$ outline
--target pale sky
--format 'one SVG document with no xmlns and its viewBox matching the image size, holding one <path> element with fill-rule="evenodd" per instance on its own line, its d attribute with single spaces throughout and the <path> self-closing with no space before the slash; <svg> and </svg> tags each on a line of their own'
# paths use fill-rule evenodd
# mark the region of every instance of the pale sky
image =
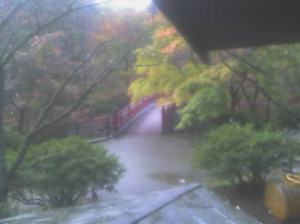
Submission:
<svg viewBox="0 0 300 224">
<path fill-rule="evenodd" d="M 121 8 L 132 8 L 137 10 L 141 10 L 144 9 L 150 4 L 151 0 L 109 0 L 111 1 L 113 6 Z M 95 1 L 102 2 L 108 2 L 105 0 L 97 0 Z"/>
</svg>

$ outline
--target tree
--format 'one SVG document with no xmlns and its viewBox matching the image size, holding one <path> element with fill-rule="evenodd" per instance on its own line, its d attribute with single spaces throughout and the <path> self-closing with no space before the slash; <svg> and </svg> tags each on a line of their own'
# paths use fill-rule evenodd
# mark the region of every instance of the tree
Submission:
<svg viewBox="0 0 300 224">
<path fill-rule="evenodd" d="M 135 68 L 138 78 L 133 82 L 129 88 L 129 93 L 135 102 L 144 97 L 151 95 L 172 96 L 176 87 L 182 83 L 185 79 L 185 74 L 181 67 L 190 57 L 186 57 L 187 51 L 186 44 L 183 39 L 169 23 L 166 23 L 158 29 L 152 36 L 152 43 L 140 49 L 136 53 L 136 59 Z"/>
<path fill-rule="evenodd" d="M 133 42 L 144 28 L 142 23 L 139 22 L 139 16 L 133 17 L 130 12 L 111 12 L 108 10 L 101 12 L 101 18 L 90 19 L 86 21 L 87 25 L 90 29 L 84 31 L 85 37 L 81 29 L 73 30 L 78 24 L 72 19 L 68 19 L 69 26 L 63 25 L 48 33 L 35 38 L 31 43 L 29 48 L 24 51 L 18 52 L 11 66 L 11 71 L 12 77 L 6 90 L 13 104 L 7 108 L 6 112 L 9 116 L 11 120 L 17 120 L 12 114 L 19 115 L 19 127 L 26 130 L 33 125 L 38 114 L 39 109 L 52 94 L 54 89 L 62 82 L 64 75 L 72 70 L 76 64 L 83 60 L 90 48 L 100 42 L 106 41 L 110 39 L 114 41 L 103 44 L 101 51 L 94 55 L 90 62 L 74 77 L 60 97 L 53 112 L 47 116 L 48 121 L 56 114 L 60 113 L 62 109 L 76 101 L 77 96 L 88 87 L 93 80 L 96 73 L 104 68 L 112 58 L 116 58 L 125 53 L 129 44 L 133 44 Z M 112 73 L 106 81 L 106 85 L 100 87 L 96 87 L 92 95 L 87 97 L 86 103 L 79 109 L 76 114 L 83 114 L 87 107 L 97 108 L 97 112 L 111 112 L 113 106 L 122 106 L 130 100 L 125 96 L 132 72 L 130 68 L 128 69 Z M 126 59 L 126 64 L 130 67 L 131 61 L 129 55 Z M 24 126 L 21 117 L 26 117 L 26 123 L 24 128 Z M 103 94 L 98 94 L 96 90 L 101 90 Z M 69 40 L 75 39 L 70 45 Z M 122 105 L 120 100 L 125 100 Z M 104 102 L 112 101 L 107 103 L 103 106 Z M 71 124 L 71 118 L 69 122 Z"/>
<path fill-rule="evenodd" d="M 158 95 L 167 102 L 176 103 L 180 109 L 181 121 L 178 127 L 182 128 L 202 122 L 208 122 L 216 124 L 221 124 L 230 120 L 235 120 L 245 123 L 255 123 L 255 127 L 261 127 L 272 120 L 276 120 L 275 127 L 297 127 L 300 117 L 298 113 L 299 103 L 298 79 L 299 61 L 298 44 L 232 50 L 212 53 L 210 64 L 204 64 L 200 62 L 171 25 L 167 24 L 153 35 L 152 44 L 137 50 L 136 71 L 139 76 L 132 84 L 128 90 L 135 100 L 150 95 Z"/>
<path fill-rule="evenodd" d="M 248 54 L 239 54 L 239 52 L 235 52 L 225 51 L 226 57 L 231 57 L 238 62 L 244 67 L 244 71 L 238 68 L 230 66 L 229 67 L 225 60 L 221 61 L 236 74 L 241 77 L 246 77 L 246 78 L 256 90 L 256 95 L 260 94 L 260 97 L 256 97 L 259 101 L 254 100 L 254 102 L 250 103 L 254 109 L 259 110 L 264 106 L 266 109 L 266 121 L 269 122 L 271 115 L 271 108 L 273 112 L 273 118 L 284 126 L 292 127 L 293 126 L 299 122 L 299 116 L 297 112 L 299 97 L 299 92 L 297 91 L 298 79 L 298 67 L 297 63 L 298 57 L 298 44 L 294 44 L 292 45 L 283 45 L 254 49 L 248 49 Z M 281 123 L 281 118 L 287 116 L 281 116 L 281 114 L 288 115 L 290 119 L 285 119 Z M 243 89 L 248 102 L 250 101 L 247 96 L 245 89 Z M 248 75 L 245 76 L 245 70 Z M 289 126 L 292 122 L 294 125 Z"/>
<path fill-rule="evenodd" d="M 280 167 L 282 159 L 286 158 L 287 152 L 291 146 L 291 143 L 283 133 L 272 131 L 268 128 L 258 131 L 254 129 L 253 125 L 248 125 L 242 126 L 236 122 L 232 124 L 226 124 L 211 130 L 197 146 L 194 152 L 194 161 L 196 166 L 203 168 L 220 178 L 229 180 L 234 184 L 251 184 L 257 187 L 261 187 L 264 186 L 265 179 L 272 169 Z"/>
<path fill-rule="evenodd" d="M 23 160 L 32 137 L 28 135 L 23 147 L 24 149 L 15 165 L 9 170 L 7 169 L 6 154 L 6 149 L 4 144 L 3 117 L 5 101 L 4 93 L 5 85 L 5 81 L 7 78 L 7 67 L 12 61 L 16 53 L 21 49 L 27 46 L 31 39 L 45 30 L 71 13 L 86 7 L 87 6 L 82 6 L 74 7 L 73 4 L 69 4 L 61 13 L 54 15 L 49 19 L 48 18 L 42 21 L 37 13 L 40 6 L 36 4 L 36 1 L 25 0 L 23 1 L 3 1 L 2 4 L 1 10 L 4 16 L 0 22 L 0 38 L 1 42 L 0 69 L 0 202 L 4 202 L 7 200 L 8 186 L 17 168 Z M 29 22 L 34 21 L 35 27 L 27 28 L 24 33 L 23 24 Z M 36 13 L 30 17 L 33 8 L 36 8 Z M 27 7 L 27 11 L 23 10 Z"/>
<path fill-rule="evenodd" d="M 13 161 L 13 159 L 17 153 L 19 148 L 24 140 L 24 136 L 20 135 L 19 133 L 15 131 L 11 128 L 7 126 L 5 126 L 4 129 L 4 138 L 6 149 L 7 155 L 6 160 L 8 164 L 12 163 Z M 11 205 L 10 205 L 6 203 L 0 203 L 0 217 L 7 217 L 13 215 L 14 215 L 15 212 Z"/>
<path fill-rule="evenodd" d="M 129 93 L 137 100 L 143 97 L 151 95 L 159 95 L 167 101 L 171 101 L 179 107 L 184 107 L 181 111 L 182 115 L 182 119 L 179 127 L 185 127 L 198 122 L 194 121 L 200 121 L 212 119 L 222 116 L 231 117 L 238 103 L 237 93 L 240 88 L 239 85 L 242 80 L 238 80 L 236 74 L 219 61 L 217 53 L 214 57 L 214 60 L 211 65 L 200 64 L 198 59 L 194 57 L 194 53 L 187 45 L 173 27 L 168 24 L 156 32 L 153 36 L 153 45 L 145 47 L 137 51 L 136 71 L 141 77 L 135 80 L 129 88 Z M 229 64 L 237 64 L 233 59 Z"/>
<path fill-rule="evenodd" d="M 60 79 L 55 81 L 55 77 L 51 77 L 52 86 L 56 87 L 54 91 L 50 91 L 48 97 L 45 97 L 46 101 L 42 102 L 41 108 L 35 117 L 34 124 L 30 125 L 30 129 L 25 135 L 25 137 L 14 161 L 8 167 L 7 160 L 6 149 L 3 139 L 3 115 L 6 103 L 5 90 L 11 79 L 10 75 L 15 73 L 8 69 L 17 58 L 21 51 L 28 55 L 27 53 L 42 54 L 48 51 L 48 53 L 54 53 L 61 50 L 48 44 L 52 37 L 59 38 L 64 35 L 56 35 L 61 25 L 57 23 L 73 13 L 85 9 L 99 10 L 93 6 L 96 4 L 87 5 L 85 1 L 60 1 L 50 0 L 46 1 L 41 4 L 37 1 L 31 0 L 23 1 L 5 1 L 7 7 L 2 11 L 5 12 L 11 10 L 0 22 L 1 47 L 2 46 L 0 58 L 0 202 L 6 202 L 9 187 L 15 176 L 18 170 L 24 161 L 31 144 L 35 142 L 39 134 L 68 117 L 87 97 L 90 93 L 112 73 L 128 67 L 127 63 L 131 55 L 131 51 L 135 49 L 136 45 L 143 37 L 144 30 L 139 31 L 140 36 L 135 39 L 131 38 L 129 44 L 122 37 L 131 31 L 127 29 L 113 34 L 92 44 L 85 48 L 82 48 L 69 58 L 72 63 L 68 67 L 62 74 L 52 73 Z M 80 80 L 81 76 L 89 69 L 91 64 L 99 64 L 100 60 L 102 67 L 92 71 L 87 84 L 84 88 L 77 88 L 80 90 L 75 100 L 64 107 L 60 109 L 60 114 L 53 113 L 59 106 L 59 102 L 62 96 L 69 91 L 70 86 L 75 86 L 76 81 Z M 37 82 L 40 80 L 49 80 L 48 77 L 41 77 L 39 75 L 33 79 Z M 39 64 L 46 65 L 48 61 L 43 58 L 36 57 L 35 60 L 42 59 Z M 46 40 L 46 44 L 36 45 L 34 40 L 42 41 Z M 59 11 L 53 5 L 54 2 L 62 6 Z M 31 87 L 26 90 L 28 98 L 32 98 L 30 92 Z M 42 67 L 42 73 L 46 72 L 50 74 L 46 67 Z M 40 90 L 39 94 L 33 97 L 40 96 L 44 90 Z M 49 50 L 40 50 L 45 47 Z M 13 34 L 16 38 L 10 38 Z M 95 57 L 99 60 L 94 61 Z M 71 49 L 66 52 L 72 52 Z M 44 55 L 46 59 L 48 55 Z"/>
<path fill-rule="evenodd" d="M 12 198 L 20 201 L 26 204 L 36 204 L 45 207 L 49 204 L 54 207 L 61 207 L 74 205 L 79 198 L 92 191 L 103 190 L 113 190 L 116 183 L 124 171 L 124 167 L 118 163 L 117 157 L 113 155 L 109 155 L 103 146 L 90 144 L 85 140 L 75 137 L 68 137 L 70 138 L 59 140 L 52 140 L 33 147 L 29 152 L 26 161 L 22 164 L 22 168 L 17 173 L 17 178 L 13 181 L 11 194 Z"/>
</svg>

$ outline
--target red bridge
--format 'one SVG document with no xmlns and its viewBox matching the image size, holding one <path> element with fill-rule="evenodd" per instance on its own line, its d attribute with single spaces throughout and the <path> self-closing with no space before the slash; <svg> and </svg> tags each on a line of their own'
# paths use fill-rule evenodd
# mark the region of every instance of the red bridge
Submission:
<svg viewBox="0 0 300 224">
<path fill-rule="evenodd" d="M 117 111 L 111 116 L 102 117 L 98 118 L 75 122 L 74 123 L 63 128 L 63 130 L 59 129 L 50 130 L 48 134 L 51 136 L 54 134 L 59 137 L 66 137 L 74 135 L 93 140 L 94 141 L 104 140 L 121 134 L 128 127 L 145 111 L 154 106 L 156 98 L 152 97 L 147 97 L 142 100 L 134 105 L 130 105 L 122 109 Z M 161 109 L 161 132 L 169 132 L 173 130 L 175 125 L 176 117 L 176 107 L 172 105 L 170 106 L 166 106 Z"/>
</svg>

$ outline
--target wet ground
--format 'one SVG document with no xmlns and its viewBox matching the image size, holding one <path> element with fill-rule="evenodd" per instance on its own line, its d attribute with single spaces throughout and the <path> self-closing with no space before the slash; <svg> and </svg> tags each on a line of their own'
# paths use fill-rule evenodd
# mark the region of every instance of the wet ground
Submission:
<svg viewBox="0 0 300 224">
<path fill-rule="evenodd" d="M 0 220 L 0 224 L 134 224 L 225 224 L 261 224 L 258 221 L 232 206 L 227 202 L 221 199 L 211 191 L 198 184 L 192 184 L 179 187 L 160 192 L 158 191 L 140 196 L 129 196 L 114 200 L 87 205 L 55 210 L 39 213 L 33 213 L 10 218 L 2 220 Z"/>
<path fill-rule="evenodd" d="M 229 205 L 228 200 L 224 200 L 220 199 L 210 191 L 203 187 L 192 185 L 186 185 L 189 183 L 200 182 L 204 178 L 203 174 L 194 170 L 191 164 L 191 152 L 194 146 L 194 141 L 192 138 L 168 135 L 161 135 L 161 108 L 155 107 L 148 111 L 138 119 L 132 125 L 125 134 L 118 138 L 103 142 L 109 152 L 118 155 L 120 160 L 126 167 L 127 171 L 116 187 L 118 191 L 113 193 L 100 192 L 101 198 L 100 203 L 86 205 L 63 209 L 55 210 L 44 213 L 32 213 L 19 216 L 0 221 L 0 224 L 32 224 L 36 223 L 49 224 L 81 224 L 104 223 L 118 224 L 137 223 L 150 224 L 157 223 L 163 224 L 176 223 L 187 223 L 204 224 L 214 223 L 218 224 L 225 223 L 258 223 L 257 221 L 246 215 L 238 209 Z M 195 189 L 185 196 L 179 196 L 188 193 L 191 189 Z M 174 187 L 184 185 L 180 188 L 170 189 Z"/>
<path fill-rule="evenodd" d="M 131 127 L 121 136 L 115 139 L 110 140 L 103 143 L 110 153 L 113 153 L 119 156 L 120 162 L 124 164 L 127 170 L 124 176 L 116 186 L 118 192 L 112 193 L 107 193 L 101 192 L 103 198 L 113 198 L 121 196 L 146 193 L 159 190 L 165 190 L 171 187 L 200 181 L 200 174 L 193 169 L 191 163 L 191 152 L 194 146 L 194 142 L 193 138 L 168 135 L 161 135 L 161 107 L 153 107 L 135 121 Z"/>
</svg>

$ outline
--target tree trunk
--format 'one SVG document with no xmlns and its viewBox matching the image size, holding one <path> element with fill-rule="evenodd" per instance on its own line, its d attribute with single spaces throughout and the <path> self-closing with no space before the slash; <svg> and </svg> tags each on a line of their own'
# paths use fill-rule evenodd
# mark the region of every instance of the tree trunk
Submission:
<svg viewBox="0 0 300 224">
<path fill-rule="evenodd" d="M 19 109 L 18 114 L 19 112 L 18 127 L 18 132 L 21 133 L 23 132 L 24 123 L 25 119 L 25 110 L 26 109 L 23 108 Z"/>
<path fill-rule="evenodd" d="M 266 118 L 266 122 L 268 123 L 270 120 L 270 116 L 271 110 L 270 101 L 269 98 L 267 103 Z"/>
<path fill-rule="evenodd" d="M 257 107 L 256 102 L 258 98 L 259 94 L 260 93 L 258 88 L 256 84 L 255 88 L 255 92 L 251 102 L 250 109 L 251 112 L 254 119 L 256 119 L 256 109 Z"/>
<path fill-rule="evenodd" d="M 239 91 L 234 89 L 234 88 L 232 85 L 230 88 L 231 104 L 230 109 L 231 107 L 231 116 L 233 116 L 237 105 L 238 103 L 238 95 Z"/>
<path fill-rule="evenodd" d="M 6 161 L 6 151 L 4 143 L 4 127 L 3 129 L 4 123 L 3 117 L 4 105 L 4 68 L 0 66 L 0 202 L 7 202 L 8 186 L 7 166 Z"/>
</svg>

